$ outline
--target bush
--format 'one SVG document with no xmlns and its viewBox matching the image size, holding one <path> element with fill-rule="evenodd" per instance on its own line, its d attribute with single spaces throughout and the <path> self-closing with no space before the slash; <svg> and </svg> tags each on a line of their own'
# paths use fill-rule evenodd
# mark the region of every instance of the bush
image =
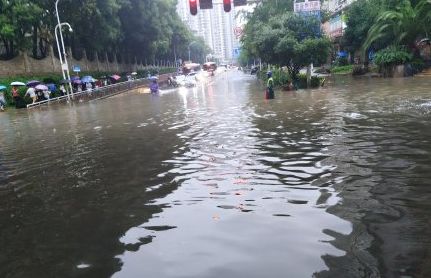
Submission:
<svg viewBox="0 0 431 278">
<path fill-rule="evenodd" d="M 402 65 L 412 60 L 412 54 L 407 51 L 404 47 L 394 46 L 390 46 L 377 52 L 376 53 L 374 59 L 374 63 L 380 67 L 380 68 L 385 67 L 391 67 L 397 65 Z"/>
<path fill-rule="evenodd" d="M 347 57 L 337 57 L 334 63 L 335 66 L 345 66 L 349 64 L 348 61 Z"/>
<path fill-rule="evenodd" d="M 311 79 L 310 88 L 317 88 L 322 84 L 324 79 L 323 77 L 311 76 Z M 306 89 L 307 87 L 307 78 L 306 74 L 299 74 L 298 76 L 299 80 L 297 86 L 301 89 Z"/>
<path fill-rule="evenodd" d="M 367 68 L 366 68 L 361 65 L 354 65 L 352 69 L 352 75 L 356 76 L 361 75 L 362 75 L 368 72 Z"/>
<path fill-rule="evenodd" d="M 335 74 L 348 74 L 352 73 L 353 69 L 353 65 L 347 65 L 345 66 L 336 66 L 331 68 L 331 72 Z"/>
<path fill-rule="evenodd" d="M 273 75 L 274 85 L 276 87 L 288 85 L 292 80 L 292 79 L 287 71 L 286 71 L 281 68 L 277 68 L 272 70 Z M 267 77 L 267 71 L 262 70 L 257 73 L 258 74 L 258 78 L 266 82 L 268 78 Z"/>
<path fill-rule="evenodd" d="M 416 58 L 411 61 L 411 66 L 415 74 L 416 73 L 423 71 L 425 67 L 425 64 L 423 60 L 419 58 Z"/>
</svg>

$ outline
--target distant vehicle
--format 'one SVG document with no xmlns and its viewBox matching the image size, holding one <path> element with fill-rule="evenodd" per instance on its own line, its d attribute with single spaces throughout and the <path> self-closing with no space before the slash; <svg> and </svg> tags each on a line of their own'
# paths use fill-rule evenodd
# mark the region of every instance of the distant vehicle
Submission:
<svg viewBox="0 0 431 278">
<path fill-rule="evenodd" d="M 184 64 L 182 68 L 182 72 L 183 74 L 187 74 L 194 71 L 199 71 L 201 69 L 201 65 L 197 63 L 187 63 L 189 64 Z"/>
<path fill-rule="evenodd" d="M 217 66 L 215 62 L 208 62 L 204 64 L 203 65 L 203 70 L 206 71 L 215 71 L 217 68 Z"/>
<path fill-rule="evenodd" d="M 256 74 L 257 74 L 257 73 L 259 69 L 257 66 L 255 68 L 254 66 L 251 70 L 250 74 L 253 74 L 251 75 Z"/>
<path fill-rule="evenodd" d="M 187 87 L 191 87 L 196 86 L 197 82 L 197 73 L 195 72 L 190 72 L 190 73 L 186 75 L 185 80 L 185 86 Z"/>
<path fill-rule="evenodd" d="M 192 87 L 196 86 L 197 82 L 197 73 L 195 72 L 191 72 L 186 75 L 180 75 L 176 77 L 177 84 L 180 86 L 188 87 Z"/>
</svg>

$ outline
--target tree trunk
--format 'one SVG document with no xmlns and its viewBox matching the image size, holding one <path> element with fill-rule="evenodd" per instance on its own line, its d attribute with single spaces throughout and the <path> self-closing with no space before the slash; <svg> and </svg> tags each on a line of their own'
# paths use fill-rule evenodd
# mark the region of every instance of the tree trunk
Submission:
<svg viewBox="0 0 431 278">
<path fill-rule="evenodd" d="M 33 29 L 32 46 L 32 50 L 33 58 L 39 58 L 38 55 L 38 39 L 37 41 L 38 35 L 38 28 L 36 24 L 34 26 L 33 24 Z"/>
</svg>

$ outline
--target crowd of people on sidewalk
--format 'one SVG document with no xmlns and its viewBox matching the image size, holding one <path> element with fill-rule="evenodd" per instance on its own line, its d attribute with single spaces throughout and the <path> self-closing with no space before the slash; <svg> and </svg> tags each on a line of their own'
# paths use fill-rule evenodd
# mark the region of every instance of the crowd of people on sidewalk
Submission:
<svg viewBox="0 0 431 278">
<path fill-rule="evenodd" d="M 118 75 L 111 75 L 113 76 L 104 77 L 98 80 L 90 76 L 81 77 L 77 76 L 72 77 L 71 80 L 61 80 L 56 84 L 52 82 L 45 84 L 37 80 L 32 80 L 25 83 L 17 81 L 10 83 L 10 94 L 8 94 L 8 90 L 6 86 L 0 84 L 0 111 L 5 111 L 9 96 L 9 102 L 14 104 L 16 108 L 26 108 L 28 104 L 33 104 L 35 103 L 49 100 L 55 97 L 61 97 L 67 95 L 70 87 L 71 87 L 73 93 L 78 93 L 92 90 L 119 82 L 123 78 Z M 127 76 L 127 80 L 133 80 L 133 78 Z"/>
</svg>

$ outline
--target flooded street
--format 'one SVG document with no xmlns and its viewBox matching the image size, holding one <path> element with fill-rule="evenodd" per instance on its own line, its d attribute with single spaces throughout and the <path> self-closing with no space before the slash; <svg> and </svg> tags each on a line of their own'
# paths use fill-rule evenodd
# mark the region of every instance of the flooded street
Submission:
<svg viewBox="0 0 431 278">
<path fill-rule="evenodd" d="M 159 97 L 133 92 L 102 100 L 68 106 L 57 105 L 26 111 L 9 111 L 0 115 L 0 277 L 127 277 L 190 278 L 369 277 L 431 277 L 431 79 L 337 79 L 324 89 L 277 92 L 275 100 L 263 100 L 263 91 L 254 77 L 235 71 L 229 71 L 189 89 L 165 90 Z"/>
</svg>

